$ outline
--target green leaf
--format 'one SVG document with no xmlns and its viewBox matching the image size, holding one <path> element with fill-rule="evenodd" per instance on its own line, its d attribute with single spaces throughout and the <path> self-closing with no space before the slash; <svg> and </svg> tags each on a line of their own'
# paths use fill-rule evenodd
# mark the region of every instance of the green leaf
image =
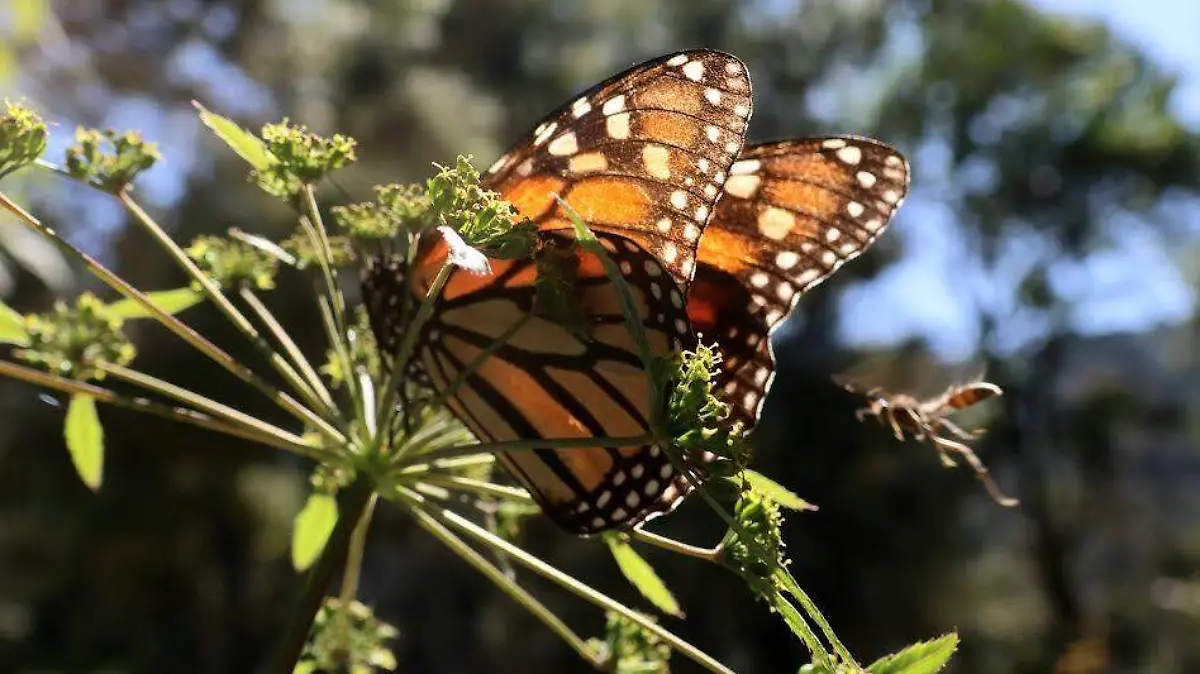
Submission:
<svg viewBox="0 0 1200 674">
<path fill-rule="evenodd" d="M 209 111 L 197 102 L 193 101 L 193 105 L 198 109 L 202 121 L 222 140 L 257 171 L 264 171 L 271 165 L 273 158 L 263 141 L 258 137 L 242 128 L 227 118 L 216 114 Z"/>
<path fill-rule="evenodd" d="M 773 480 L 755 471 L 747 469 L 742 473 L 751 487 L 780 506 L 793 510 L 802 511 L 816 511 L 817 507 Z"/>
<path fill-rule="evenodd" d="M 104 447 L 103 442 L 103 430 L 97 412 L 93 398 L 83 394 L 74 394 L 71 399 L 64 424 L 64 434 L 67 446 L 78 474 L 85 484 L 95 492 L 100 488 L 102 480 Z"/>
<path fill-rule="evenodd" d="M 24 319 L 22 315 L 0 301 L 0 343 L 5 343 L 25 346 L 29 345 L 29 337 L 24 324 Z"/>
<path fill-rule="evenodd" d="M 169 314 L 176 314 L 200 302 L 203 298 L 202 294 L 188 287 L 176 289 L 146 293 L 153 304 Z M 150 313 L 140 304 L 130 299 L 126 298 L 110 304 L 107 308 L 111 315 L 127 320 L 150 317 Z"/>
<path fill-rule="evenodd" d="M 625 578 L 648 600 L 664 613 L 678 617 L 683 617 L 683 613 L 677 601 L 650 564 L 643 559 L 631 546 L 616 535 L 609 535 L 604 539 Z"/>
<path fill-rule="evenodd" d="M 933 674 L 941 669 L 956 650 L 958 643 L 957 633 L 950 633 L 931 641 L 919 642 L 909 646 L 896 654 L 885 656 L 870 665 L 866 670 L 872 674 Z"/>
<path fill-rule="evenodd" d="M 292 560 L 294 568 L 298 571 L 304 571 L 313 564 L 322 552 L 327 541 L 333 530 L 338 518 L 336 499 L 331 495 L 320 493 L 313 493 L 295 519 L 292 540 Z"/>
</svg>

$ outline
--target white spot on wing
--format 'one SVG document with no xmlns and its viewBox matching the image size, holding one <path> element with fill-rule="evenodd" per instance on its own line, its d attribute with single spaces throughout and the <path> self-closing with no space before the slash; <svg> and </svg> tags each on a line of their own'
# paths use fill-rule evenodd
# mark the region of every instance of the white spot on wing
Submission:
<svg viewBox="0 0 1200 674">
<path fill-rule="evenodd" d="M 606 130 L 609 136 L 614 139 L 619 140 L 627 139 L 630 135 L 630 117 L 629 113 L 622 113 L 609 116 L 606 121 Z"/>
<path fill-rule="evenodd" d="M 625 107 L 625 96 L 621 94 L 607 100 L 602 107 L 602 113 L 605 115 L 612 115 L 622 111 Z"/>
<path fill-rule="evenodd" d="M 576 134 L 569 131 L 556 138 L 548 145 L 547 149 L 550 154 L 558 156 L 568 156 L 574 154 L 578 151 L 578 144 Z"/>
<path fill-rule="evenodd" d="M 861 160 L 862 156 L 862 152 L 860 148 L 852 145 L 844 146 L 836 152 L 838 158 L 845 163 L 851 165 L 857 165 Z"/>
</svg>

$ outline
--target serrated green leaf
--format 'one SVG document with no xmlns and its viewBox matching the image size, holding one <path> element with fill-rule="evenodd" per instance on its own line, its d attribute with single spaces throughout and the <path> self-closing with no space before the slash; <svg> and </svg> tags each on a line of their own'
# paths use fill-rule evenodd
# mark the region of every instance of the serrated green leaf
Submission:
<svg viewBox="0 0 1200 674">
<path fill-rule="evenodd" d="M 321 553 L 338 519 L 337 505 L 334 497 L 327 494 L 313 493 L 295 519 L 292 540 L 292 560 L 294 568 L 298 571 L 304 571 L 314 563 Z"/>
<path fill-rule="evenodd" d="M 176 314 L 200 302 L 203 298 L 202 294 L 188 287 L 176 289 L 146 293 L 153 304 L 169 314 Z M 130 299 L 126 298 L 110 304 L 107 308 L 112 315 L 128 320 L 150 317 L 149 312 L 140 304 Z"/>
<path fill-rule="evenodd" d="M 202 121 L 221 139 L 240 156 L 248 162 L 255 171 L 265 171 L 271 163 L 272 157 L 265 144 L 260 138 L 242 128 L 227 118 L 216 114 L 209 111 L 197 102 L 193 102 L 199 113 Z"/>
<path fill-rule="evenodd" d="M 84 483 L 93 491 L 97 491 L 101 486 L 103 469 L 103 430 L 97 413 L 94 398 L 81 394 L 74 394 L 71 399 L 64 423 L 64 435 L 68 449 L 77 472 Z"/>
<path fill-rule="evenodd" d="M 664 613 L 678 617 L 683 617 L 683 613 L 676 599 L 649 563 L 644 560 L 630 545 L 613 534 L 604 538 L 623 575 L 643 596 Z"/>
<path fill-rule="evenodd" d="M 0 343 L 14 344 L 21 346 L 27 346 L 29 342 L 29 337 L 24 325 L 24 319 L 22 315 L 0 301 Z"/>
<path fill-rule="evenodd" d="M 755 471 L 747 469 L 743 473 L 746 480 L 752 488 L 784 508 L 800 511 L 816 511 L 817 507 L 773 480 Z"/>
<path fill-rule="evenodd" d="M 866 670 L 872 674 L 933 674 L 943 668 L 958 646 L 958 637 L 956 633 L 950 633 L 931 641 L 919 642 L 907 647 L 896 654 L 885 656 L 870 665 Z"/>
</svg>

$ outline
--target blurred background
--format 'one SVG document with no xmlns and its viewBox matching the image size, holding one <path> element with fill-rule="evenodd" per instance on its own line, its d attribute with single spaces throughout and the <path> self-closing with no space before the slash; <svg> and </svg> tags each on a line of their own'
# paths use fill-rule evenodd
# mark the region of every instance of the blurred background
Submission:
<svg viewBox="0 0 1200 674">
<path fill-rule="evenodd" d="M 254 128 L 285 117 L 360 140 L 360 160 L 339 182 L 361 199 L 375 183 L 416 180 L 463 152 L 485 167 L 519 133 L 574 93 L 638 61 L 700 45 L 734 52 L 750 66 L 756 95 L 751 141 L 832 132 L 871 135 L 901 148 L 915 169 L 911 194 L 888 233 L 869 252 L 806 297 L 776 341 L 781 370 L 757 436 L 759 466 L 822 508 L 787 521 L 792 570 L 861 660 L 957 628 L 963 637 L 955 672 L 1197 672 L 1200 668 L 1200 329 L 1195 311 L 1200 261 L 1200 4 L 1181 0 L 744 0 L 537 2 L 526 0 L 5 0 L 0 3 L 0 96 L 24 97 L 56 125 L 50 159 L 58 162 L 76 124 L 140 129 L 167 158 L 138 183 L 138 196 L 181 241 L 234 226 L 276 236 L 293 226 L 287 210 L 246 181 L 244 164 L 201 129 L 191 99 Z M 289 527 L 306 494 L 308 466 L 278 453 L 112 409 L 103 410 L 108 448 L 104 489 L 94 496 L 75 477 L 61 439 L 62 413 L 30 386 L 0 381 L 0 672 L 252 672 L 268 652 L 300 587 L 288 560 Z M 361 595 L 401 631 L 396 646 L 402 672 L 530 672 L 587 670 L 553 635 L 394 511 L 383 507 L 367 550 Z M 918 380 L 979 361 L 1006 391 L 977 450 L 1021 507 L 1008 511 L 991 502 L 968 470 L 943 471 L 929 446 L 895 442 L 885 429 L 853 419 L 860 400 L 831 384 L 831 374 L 881 355 Z M 808 657 L 776 618 L 721 571 L 650 553 L 690 616 L 667 624 L 740 672 L 793 671 Z M 110 199 L 41 172 L 5 179 L 3 190 L 142 288 L 178 287 L 184 279 Z M 0 299 L 23 311 L 44 310 L 56 296 L 99 287 L 9 218 L 0 216 Z M 139 367 L 273 419 L 274 411 L 161 329 L 138 325 Z M 527 531 L 532 546 L 566 568 L 640 607 L 600 543 L 569 540 L 541 521 Z M 303 283 L 290 283 L 271 297 L 274 309 L 305 337 L 316 313 Z M 257 363 L 214 312 L 193 310 L 188 321 L 250 363 Z M 600 634 L 602 615 L 534 583 L 584 633 Z M 662 526 L 701 544 L 718 533 L 696 507 Z"/>
</svg>

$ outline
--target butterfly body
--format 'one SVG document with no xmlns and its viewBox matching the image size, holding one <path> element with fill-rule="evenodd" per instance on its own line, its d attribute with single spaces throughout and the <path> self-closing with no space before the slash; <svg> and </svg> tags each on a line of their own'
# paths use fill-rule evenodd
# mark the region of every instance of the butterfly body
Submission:
<svg viewBox="0 0 1200 674">
<path fill-rule="evenodd" d="M 825 138 L 742 147 L 751 110 L 750 83 L 744 64 L 726 53 L 697 50 L 660 57 L 612 77 L 551 113 L 489 169 L 483 181 L 538 227 L 539 252 L 533 259 L 493 260 L 487 274 L 453 270 L 418 341 L 415 368 L 434 390 L 446 391 L 445 404 L 482 441 L 642 437 L 650 431 L 651 381 L 621 309 L 616 289 L 598 258 L 574 245 L 569 208 L 589 225 L 622 275 L 654 357 L 694 347 L 699 332 L 725 354 L 718 382 L 736 417 L 752 426 L 774 373 L 769 334 L 791 309 L 798 295 L 862 251 L 883 230 L 907 188 L 907 165 L 892 148 L 867 139 Z M 498 461 L 529 490 L 552 520 L 571 533 L 587 534 L 634 525 L 673 508 L 689 488 L 660 447 L 641 443 L 630 446 L 500 452 Z M 421 302 L 447 257 L 447 245 L 427 232 L 409 268 L 382 257 L 368 264 L 363 287 L 373 326 L 384 350 L 399 343 L 405 320 L 391 307 Z"/>
</svg>

